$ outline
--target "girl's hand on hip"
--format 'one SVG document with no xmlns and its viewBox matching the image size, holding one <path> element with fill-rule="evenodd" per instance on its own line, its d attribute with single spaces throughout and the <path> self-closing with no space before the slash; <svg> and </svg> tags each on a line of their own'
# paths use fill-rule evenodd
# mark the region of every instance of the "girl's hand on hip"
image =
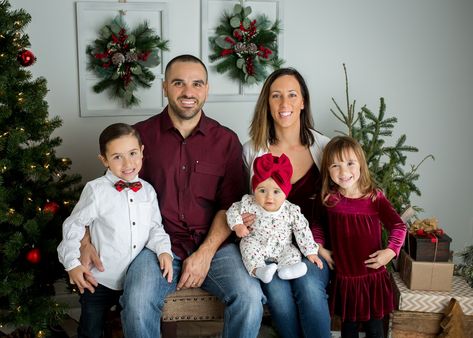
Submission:
<svg viewBox="0 0 473 338">
<path fill-rule="evenodd" d="M 386 248 L 387 249 L 379 250 L 368 256 L 370 257 L 370 258 L 364 261 L 364 262 L 368 268 L 377 269 L 388 264 L 396 255 L 394 251 L 392 249 Z"/>
</svg>

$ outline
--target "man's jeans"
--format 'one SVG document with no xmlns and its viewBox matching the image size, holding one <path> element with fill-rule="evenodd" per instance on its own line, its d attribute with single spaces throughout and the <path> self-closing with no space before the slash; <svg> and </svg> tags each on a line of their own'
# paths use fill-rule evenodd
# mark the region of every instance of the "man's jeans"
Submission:
<svg viewBox="0 0 473 338">
<path fill-rule="evenodd" d="M 222 337 L 227 338 L 242 338 L 257 337 L 260 327 L 265 299 L 260 286 L 259 280 L 249 275 L 243 265 L 239 249 L 235 244 L 228 244 L 218 250 L 212 260 L 208 275 L 201 287 L 219 298 L 226 305 L 224 316 L 224 329 Z M 145 248 L 134 260 L 130 266 L 126 275 L 123 295 L 120 300 L 123 309 L 121 313 L 122 323 L 125 337 L 142 338 L 155 338 L 160 336 L 160 322 L 164 301 L 167 295 L 175 291 L 181 272 L 182 262 L 178 257 L 173 260 L 173 282 L 169 284 L 163 276 L 155 253 Z"/>
</svg>

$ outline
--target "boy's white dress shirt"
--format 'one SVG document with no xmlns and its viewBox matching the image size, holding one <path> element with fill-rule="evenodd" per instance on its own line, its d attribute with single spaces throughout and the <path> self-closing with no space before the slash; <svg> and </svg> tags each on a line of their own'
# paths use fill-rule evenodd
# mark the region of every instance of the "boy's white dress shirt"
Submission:
<svg viewBox="0 0 473 338">
<path fill-rule="evenodd" d="M 95 268 L 91 270 L 98 283 L 115 290 L 122 290 L 124 277 L 129 265 L 145 246 L 155 252 L 158 256 L 162 253 L 168 253 L 172 256 L 170 238 L 164 230 L 156 193 L 153 187 L 148 183 L 136 177 L 135 181 L 139 180 L 142 184 L 142 188 L 136 192 L 128 188 L 120 192 L 116 190 L 114 183 L 120 180 L 109 169 L 105 175 L 87 183 L 82 192 L 80 199 L 70 215 L 63 224 L 63 239 L 58 248 L 59 259 L 67 271 L 80 265 L 80 243 L 85 233 L 85 225 L 90 227 L 91 242 L 95 247 L 103 264 L 105 271 L 101 272 Z"/>
</svg>

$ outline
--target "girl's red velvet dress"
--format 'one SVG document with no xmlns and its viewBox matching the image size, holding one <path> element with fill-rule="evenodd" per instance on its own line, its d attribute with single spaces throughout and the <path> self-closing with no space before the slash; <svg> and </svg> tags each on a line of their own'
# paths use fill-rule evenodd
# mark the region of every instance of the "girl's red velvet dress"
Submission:
<svg viewBox="0 0 473 338">
<path fill-rule="evenodd" d="M 368 259 L 369 255 L 383 248 L 381 240 L 382 225 L 387 229 L 389 234 L 387 247 L 391 249 L 398 255 L 405 238 L 406 226 L 392 206 L 381 191 L 376 191 L 376 198 L 347 198 L 338 193 L 329 197 L 328 205 L 335 205 L 327 208 L 328 224 L 331 246 L 335 263 L 335 277 L 331 286 L 330 306 L 331 312 L 340 315 L 343 321 L 366 321 L 370 319 L 381 319 L 393 310 L 393 295 L 390 277 L 385 267 L 377 269 L 367 268 L 364 261 Z"/>
</svg>

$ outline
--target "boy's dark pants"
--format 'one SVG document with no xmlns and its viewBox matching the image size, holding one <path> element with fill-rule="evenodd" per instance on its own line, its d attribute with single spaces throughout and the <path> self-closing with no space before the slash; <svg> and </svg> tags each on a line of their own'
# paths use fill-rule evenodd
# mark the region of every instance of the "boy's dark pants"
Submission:
<svg viewBox="0 0 473 338">
<path fill-rule="evenodd" d="M 114 305 L 118 305 L 119 299 L 122 293 L 122 291 L 113 290 L 99 284 L 94 293 L 89 292 L 86 288 L 80 297 L 81 309 L 81 313 L 78 330 L 78 338 L 99 338 L 103 336 L 105 317 L 108 310 Z"/>
</svg>

